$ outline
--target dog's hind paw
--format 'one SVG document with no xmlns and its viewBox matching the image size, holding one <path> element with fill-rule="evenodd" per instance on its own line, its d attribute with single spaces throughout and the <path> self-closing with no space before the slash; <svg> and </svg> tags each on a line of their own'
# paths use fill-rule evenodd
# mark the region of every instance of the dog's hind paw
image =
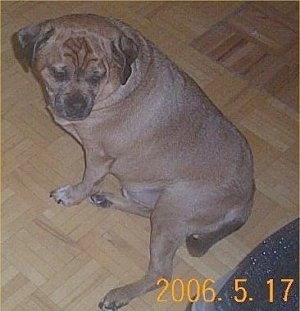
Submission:
<svg viewBox="0 0 300 311">
<path fill-rule="evenodd" d="M 113 289 L 101 300 L 99 304 L 99 308 L 103 311 L 108 311 L 108 310 L 112 311 L 116 311 L 120 308 L 128 304 L 131 299 L 128 295 L 126 289 L 125 291 L 126 286 L 119 288 Z"/>
<path fill-rule="evenodd" d="M 100 301 L 99 306 L 100 310 L 103 311 L 117 311 L 117 307 L 113 306 L 107 307 L 101 302 Z"/>
<path fill-rule="evenodd" d="M 93 194 L 89 199 L 91 203 L 97 206 L 98 207 L 106 208 L 110 207 L 113 203 L 107 199 L 105 195 L 103 194 Z"/>
</svg>

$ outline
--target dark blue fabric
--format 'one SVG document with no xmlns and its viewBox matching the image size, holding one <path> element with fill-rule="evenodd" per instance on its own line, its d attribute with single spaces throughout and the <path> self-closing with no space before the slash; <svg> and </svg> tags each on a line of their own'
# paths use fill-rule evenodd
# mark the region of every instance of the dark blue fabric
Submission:
<svg viewBox="0 0 300 311">
<path fill-rule="evenodd" d="M 220 311 L 299 311 L 299 222 L 298 218 L 276 232 L 261 243 L 239 264 L 236 271 L 227 281 L 220 291 L 217 296 L 222 298 L 222 301 L 216 301 L 214 304 L 215 310 Z M 247 290 L 253 301 L 246 300 L 244 303 L 238 303 L 232 298 L 236 295 L 241 298 L 241 293 L 233 290 L 234 280 L 243 278 L 248 280 L 242 284 Z M 282 279 L 293 279 L 294 283 L 289 291 L 287 302 L 283 302 L 283 294 L 286 288 L 287 284 L 280 281 Z M 269 288 L 267 285 L 267 279 L 274 279 L 274 303 L 268 302 L 269 292 Z"/>
</svg>

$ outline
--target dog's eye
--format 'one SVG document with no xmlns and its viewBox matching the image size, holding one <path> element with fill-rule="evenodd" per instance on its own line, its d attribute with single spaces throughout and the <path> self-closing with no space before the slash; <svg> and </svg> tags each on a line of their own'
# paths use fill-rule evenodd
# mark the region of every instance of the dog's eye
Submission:
<svg viewBox="0 0 300 311">
<path fill-rule="evenodd" d="M 59 82 L 63 82 L 68 80 L 68 73 L 66 68 L 64 67 L 60 68 L 52 67 L 50 70 L 55 80 Z"/>
<path fill-rule="evenodd" d="M 100 82 L 101 78 L 103 77 L 105 73 L 95 72 L 97 73 L 95 73 L 86 79 L 86 80 L 89 84 L 96 85 Z"/>
</svg>

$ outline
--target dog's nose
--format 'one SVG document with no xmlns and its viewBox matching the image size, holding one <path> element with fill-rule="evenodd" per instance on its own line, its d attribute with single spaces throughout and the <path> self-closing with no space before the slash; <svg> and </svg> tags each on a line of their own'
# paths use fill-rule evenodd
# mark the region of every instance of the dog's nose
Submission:
<svg viewBox="0 0 300 311">
<path fill-rule="evenodd" d="M 68 95 L 65 99 L 64 102 L 67 110 L 71 113 L 77 114 L 85 110 L 87 106 L 87 102 L 83 95 L 79 92 L 76 92 L 76 93 Z"/>
</svg>

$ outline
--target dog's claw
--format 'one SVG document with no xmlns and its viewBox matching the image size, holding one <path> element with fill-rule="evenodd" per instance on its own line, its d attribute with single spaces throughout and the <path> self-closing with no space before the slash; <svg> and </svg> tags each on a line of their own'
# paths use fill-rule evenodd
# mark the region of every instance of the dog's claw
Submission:
<svg viewBox="0 0 300 311">
<path fill-rule="evenodd" d="M 113 203 L 106 198 L 105 195 L 99 194 L 95 194 L 90 197 L 90 201 L 95 205 L 99 207 L 105 208 L 110 207 Z"/>
<path fill-rule="evenodd" d="M 120 308 L 128 304 L 131 299 L 128 294 L 126 288 L 122 287 L 114 289 L 113 289 L 102 299 L 100 301 L 98 307 L 103 311 L 116 311 Z"/>
<path fill-rule="evenodd" d="M 103 300 L 101 301 L 100 302 L 98 306 L 102 311 L 117 311 L 117 308 L 115 304 L 111 305 L 107 307 L 107 305 L 106 307 Z"/>
<path fill-rule="evenodd" d="M 74 204 L 75 204 L 75 202 L 73 196 L 74 193 L 73 192 L 72 186 L 67 185 L 58 188 L 50 192 L 50 198 L 53 198 L 57 204 L 61 204 L 65 206 L 70 206 Z"/>
</svg>

